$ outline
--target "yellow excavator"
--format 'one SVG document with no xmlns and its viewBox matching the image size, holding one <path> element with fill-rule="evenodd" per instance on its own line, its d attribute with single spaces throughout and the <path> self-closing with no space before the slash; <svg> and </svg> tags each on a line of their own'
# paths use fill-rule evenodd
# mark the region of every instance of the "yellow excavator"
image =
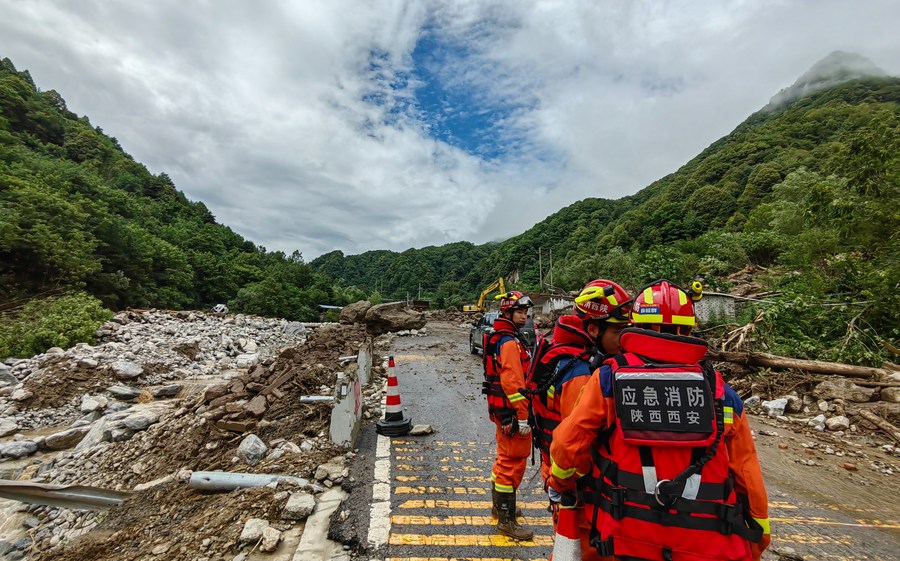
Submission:
<svg viewBox="0 0 900 561">
<path fill-rule="evenodd" d="M 463 305 L 463 312 L 486 312 L 485 300 L 488 295 L 495 290 L 499 290 L 501 294 L 506 292 L 504 281 L 501 276 L 499 279 L 486 287 L 481 293 L 476 304 L 472 305 Z"/>
</svg>

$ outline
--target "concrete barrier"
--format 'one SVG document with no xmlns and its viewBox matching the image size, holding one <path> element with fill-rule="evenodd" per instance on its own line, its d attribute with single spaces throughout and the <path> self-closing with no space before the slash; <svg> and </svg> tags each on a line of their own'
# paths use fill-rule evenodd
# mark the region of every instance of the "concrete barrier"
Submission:
<svg viewBox="0 0 900 561">
<path fill-rule="evenodd" d="M 362 410 L 362 396 L 360 380 L 355 376 L 349 379 L 345 373 L 339 373 L 335 389 L 335 401 L 331 416 L 330 429 L 330 438 L 336 445 L 353 447 L 358 433 Z"/>
<path fill-rule="evenodd" d="M 355 373 L 345 372 L 339 373 L 335 387 L 334 404 L 332 411 L 329 432 L 330 439 L 336 444 L 353 448 L 358 435 L 363 406 L 362 388 L 367 385 L 371 379 L 372 367 L 372 360 L 374 355 L 372 339 L 368 337 L 360 348 L 357 358 L 357 368 Z"/>
<path fill-rule="evenodd" d="M 357 371 L 358 377 L 363 387 L 368 386 L 371 377 L 373 357 L 374 353 L 373 348 L 373 342 L 371 338 L 367 338 L 365 342 L 361 346 L 358 354 L 357 363 L 358 367 Z"/>
</svg>

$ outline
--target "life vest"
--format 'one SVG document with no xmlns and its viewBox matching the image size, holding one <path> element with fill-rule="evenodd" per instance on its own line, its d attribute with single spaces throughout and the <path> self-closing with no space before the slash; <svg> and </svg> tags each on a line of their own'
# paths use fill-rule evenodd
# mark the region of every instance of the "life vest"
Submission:
<svg viewBox="0 0 900 561">
<path fill-rule="evenodd" d="M 552 433 L 562 420 L 561 412 L 552 398 L 561 391 L 561 381 L 577 367 L 579 361 L 583 363 L 583 368 L 589 376 L 592 369 L 589 365 L 597 353 L 594 342 L 581 326 L 581 319 L 576 316 L 563 316 L 557 320 L 552 341 L 545 339 L 539 342 L 526 377 L 526 391 L 532 396 L 530 421 L 532 422 L 533 446 L 541 452 L 542 462 L 550 465 L 550 446 L 552 442 Z"/>
<path fill-rule="evenodd" d="M 500 376 L 501 367 L 499 357 L 499 347 L 511 338 L 517 343 L 524 372 L 529 371 L 530 361 L 530 354 L 526 343 L 521 339 L 521 335 L 516 325 L 508 319 L 503 317 L 498 317 L 493 323 L 493 332 L 484 334 L 483 347 L 484 380 L 482 384 L 482 392 L 487 398 L 489 413 L 492 415 L 514 409 L 503 389 Z"/>
<path fill-rule="evenodd" d="M 722 441 L 724 433 L 724 380 L 708 363 L 697 363 L 706 350 L 706 343 L 695 338 L 663 334 L 641 329 L 626 329 L 619 341 L 626 353 L 607 360 L 601 372 L 601 391 L 615 402 L 617 422 L 592 444 L 594 488 L 591 542 L 601 555 L 627 556 L 656 561 L 751 560 L 750 542 L 760 541 L 763 532 L 739 501 L 729 469 L 729 455 Z M 648 358 L 662 355 L 668 360 L 661 362 Z"/>
</svg>

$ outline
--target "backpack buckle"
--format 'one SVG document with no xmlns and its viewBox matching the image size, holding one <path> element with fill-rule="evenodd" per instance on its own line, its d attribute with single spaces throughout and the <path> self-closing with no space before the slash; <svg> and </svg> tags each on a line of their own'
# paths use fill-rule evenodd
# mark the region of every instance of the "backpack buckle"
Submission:
<svg viewBox="0 0 900 561">
<path fill-rule="evenodd" d="M 659 505 L 666 508 L 670 508 L 675 503 L 678 498 L 677 496 L 666 492 L 661 489 L 664 485 L 667 486 L 672 483 L 671 480 L 664 479 L 658 481 L 654 490 L 654 498 Z"/>
</svg>

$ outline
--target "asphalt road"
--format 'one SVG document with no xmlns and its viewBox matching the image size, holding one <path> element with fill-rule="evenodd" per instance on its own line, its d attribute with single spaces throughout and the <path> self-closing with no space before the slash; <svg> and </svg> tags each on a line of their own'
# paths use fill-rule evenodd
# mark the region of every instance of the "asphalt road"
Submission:
<svg viewBox="0 0 900 561">
<path fill-rule="evenodd" d="M 552 549 L 552 529 L 537 465 L 529 465 L 518 498 L 527 523 L 535 532 L 534 542 L 517 542 L 496 534 L 496 521 L 490 517 L 490 472 L 494 456 L 493 425 L 487 418 L 485 402 L 480 393 L 481 357 L 469 354 L 467 330 L 451 323 L 429 322 L 427 337 L 396 338 L 392 344 L 404 415 L 416 424 L 431 424 L 436 432 L 428 436 L 376 437 L 373 424 L 364 428 L 359 443 L 359 460 L 352 470 L 358 482 L 347 507 L 360 545 L 367 546 L 365 556 L 396 560 L 511 559 L 547 559 Z M 896 507 L 898 475 L 849 480 L 844 470 L 812 469 L 791 460 L 790 451 L 757 439 L 770 497 L 773 542 L 764 559 L 778 559 L 774 552 L 788 547 L 807 560 L 864 560 L 883 561 L 900 559 L 900 510 Z M 378 475 L 387 481 L 379 491 Z"/>
</svg>

